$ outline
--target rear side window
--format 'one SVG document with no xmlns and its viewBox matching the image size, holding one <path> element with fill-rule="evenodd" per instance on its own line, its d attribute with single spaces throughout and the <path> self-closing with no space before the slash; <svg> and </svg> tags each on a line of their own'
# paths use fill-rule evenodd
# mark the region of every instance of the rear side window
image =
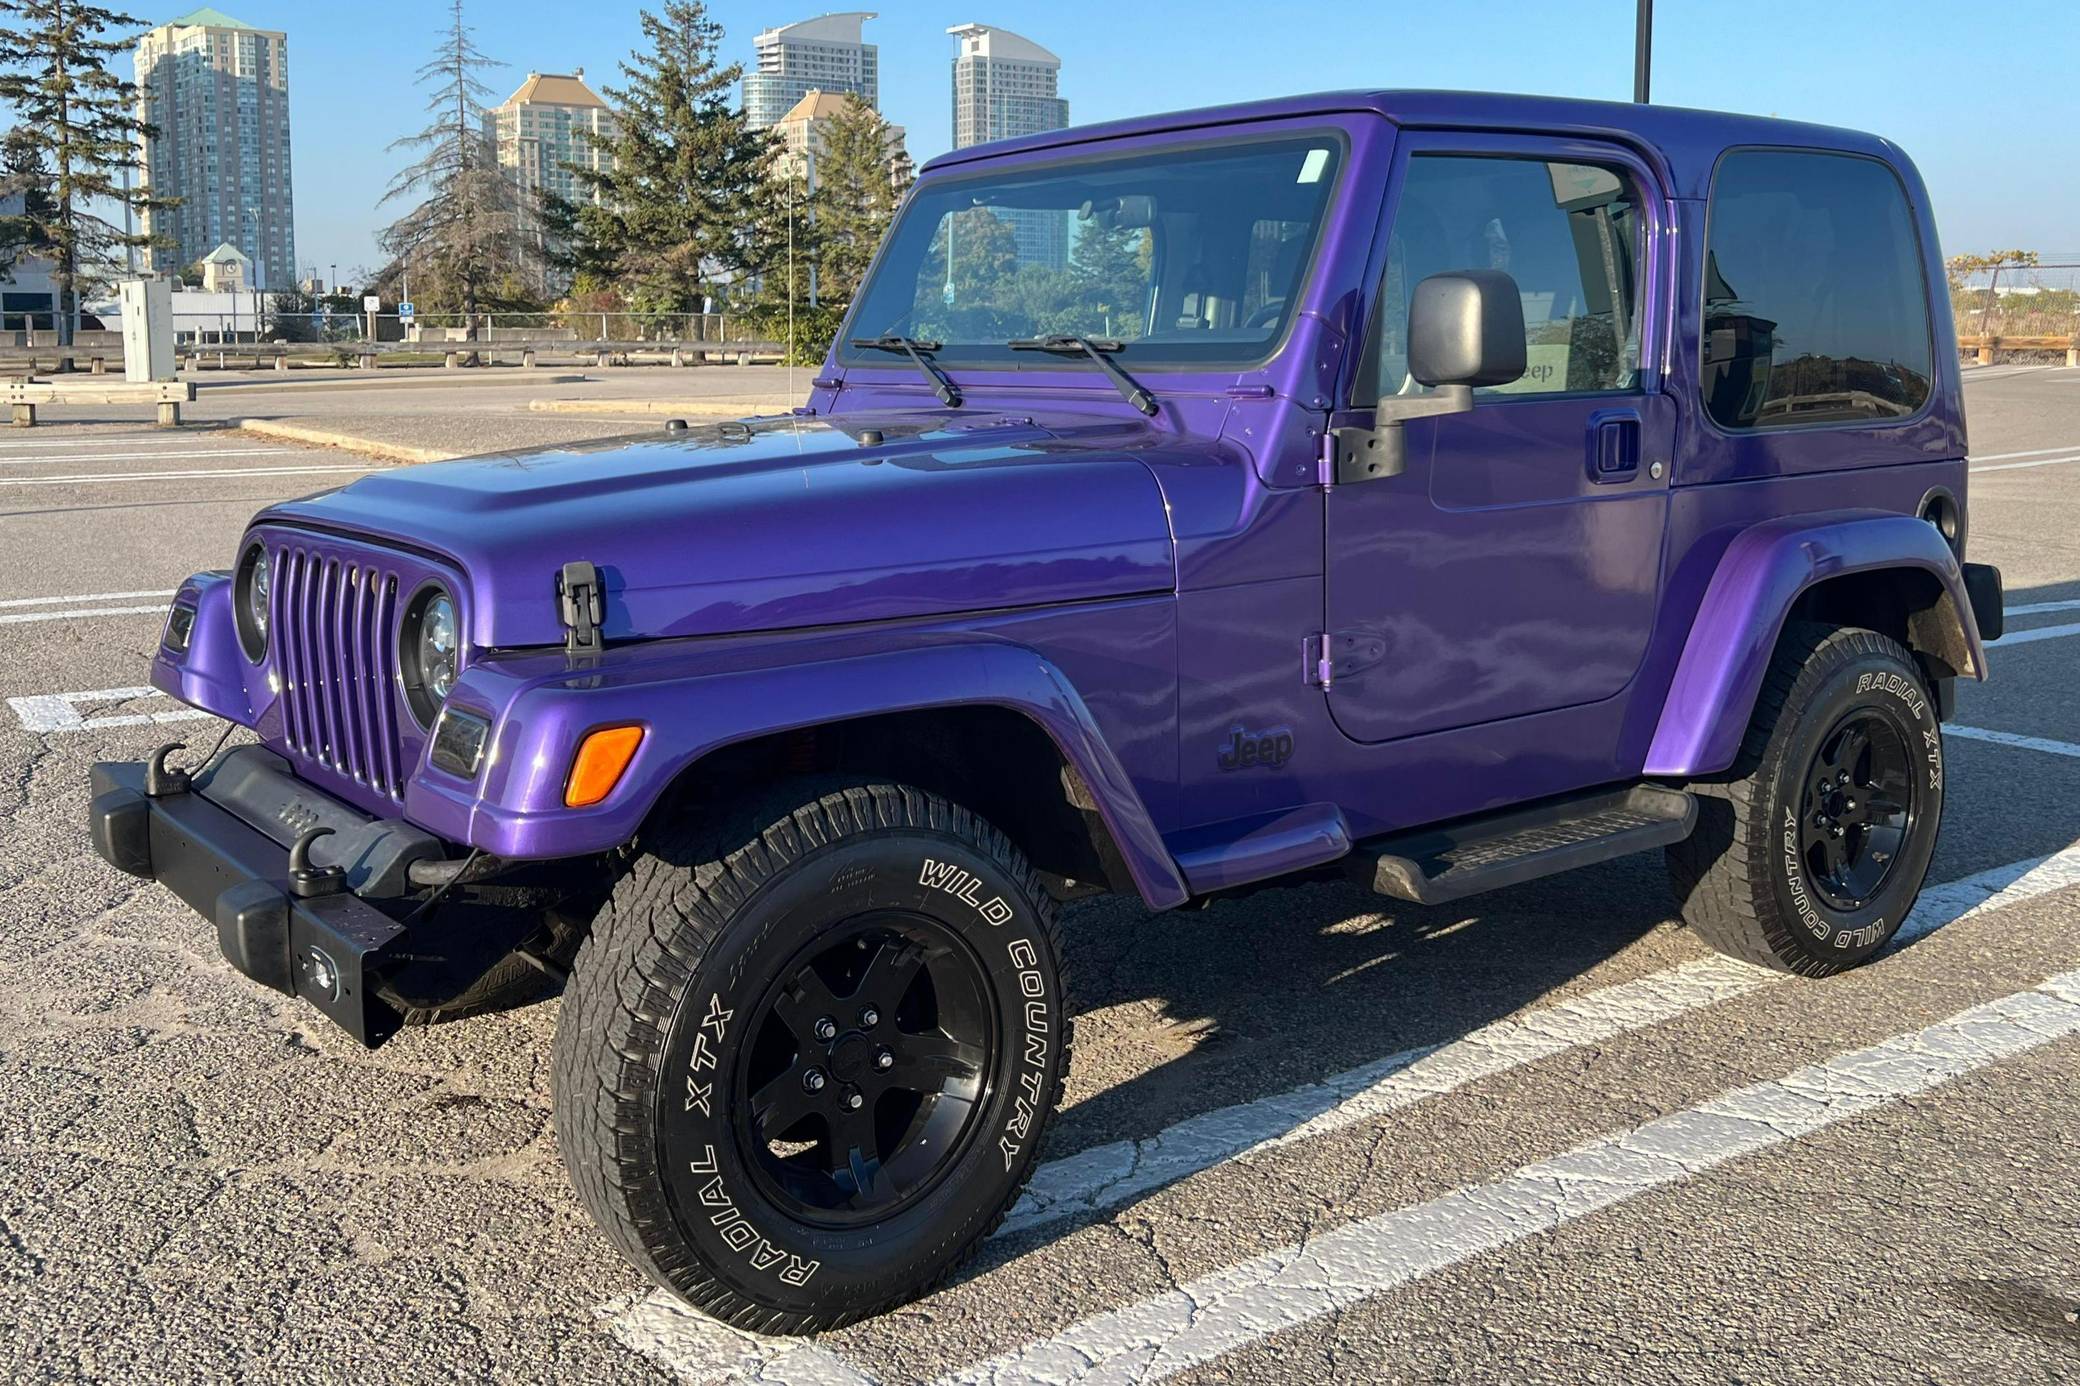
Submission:
<svg viewBox="0 0 2080 1386">
<path fill-rule="evenodd" d="M 1724 428 L 1742 430 L 1824 423 L 1881 422 L 1915 415 L 1929 397 L 1932 359 L 1928 297 L 1915 228 L 1899 179 L 1877 159 L 1813 152 L 1754 150 L 1729 153 L 1721 159 L 1711 191 L 1704 290 L 1701 389 L 1710 416 Z"/>
</svg>

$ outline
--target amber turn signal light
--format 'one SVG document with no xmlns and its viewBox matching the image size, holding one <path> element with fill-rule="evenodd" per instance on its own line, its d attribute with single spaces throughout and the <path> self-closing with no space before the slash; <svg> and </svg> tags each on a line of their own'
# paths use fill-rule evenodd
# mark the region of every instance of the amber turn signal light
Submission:
<svg viewBox="0 0 2080 1386">
<path fill-rule="evenodd" d="M 640 726 L 620 726 L 598 729 L 588 734 L 576 753 L 567 783 L 565 801 L 567 807 L 586 807 L 602 801 L 614 788 L 631 761 L 645 734 Z"/>
</svg>

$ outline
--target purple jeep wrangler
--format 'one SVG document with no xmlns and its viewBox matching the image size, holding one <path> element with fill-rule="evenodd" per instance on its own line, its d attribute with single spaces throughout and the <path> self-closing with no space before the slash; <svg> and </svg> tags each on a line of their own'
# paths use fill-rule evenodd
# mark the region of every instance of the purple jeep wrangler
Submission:
<svg viewBox="0 0 2080 1386">
<path fill-rule="evenodd" d="M 392 470 L 259 514 L 226 571 L 195 575 L 176 595 L 152 682 L 258 735 L 186 772 L 167 759 L 95 767 L 96 850 L 212 918 L 229 962 L 377 1045 L 404 1024 L 518 1003 L 551 978 L 567 981 L 553 1056 L 557 1130 L 576 1187 L 611 1238 L 653 1279 L 721 1319 L 774 1332 L 819 1329 L 887 1309 L 946 1277 L 1017 1198 L 1060 1094 L 1071 1035 L 1055 918 L 1060 901 L 1120 890 L 1161 911 L 1276 880 L 1339 872 L 1420 907 L 1659 847 L 1685 918 L 1717 949 L 1809 977 L 1860 964 L 1886 945 L 1920 891 L 1944 803 L 1942 722 L 1957 677 L 1981 678 L 2002 615 L 1998 572 L 1966 562 L 1966 439 L 1945 283 L 1924 186 L 1898 148 L 1860 133 L 1670 109 L 1497 96 L 1378 92 L 1311 97 L 1057 132 L 940 157 L 912 191 L 805 406 L 790 414 L 601 445 Z"/>
</svg>

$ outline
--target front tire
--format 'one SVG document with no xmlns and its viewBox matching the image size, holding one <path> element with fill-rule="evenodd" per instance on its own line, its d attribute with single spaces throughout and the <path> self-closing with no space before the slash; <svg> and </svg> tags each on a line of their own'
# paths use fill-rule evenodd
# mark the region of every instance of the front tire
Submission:
<svg viewBox="0 0 2080 1386">
<path fill-rule="evenodd" d="M 817 1332 L 886 1310 L 935 1286 L 997 1225 L 1027 1179 L 1066 1070 L 1069 1036 L 1052 903 L 1021 855 L 1000 832 L 957 805 L 907 786 L 861 783 L 818 794 L 785 790 L 715 826 L 666 826 L 617 886 L 577 956 L 554 1043 L 557 1138 L 580 1196 L 612 1240 L 644 1273 L 700 1310 L 736 1326 L 771 1333 Z"/>
<path fill-rule="evenodd" d="M 1752 963 L 1805 976 L 1825 976 L 1868 961 L 1896 934 L 1920 892 L 1936 842 L 1944 795 L 1943 746 L 1934 698 L 1912 656 L 1895 641 L 1869 630 L 1800 623 L 1787 627 L 1773 658 L 1734 771 L 1718 781 L 1690 785 L 1700 801 L 1696 831 L 1667 852 L 1671 880 L 1686 922 L 1714 949 Z"/>
</svg>

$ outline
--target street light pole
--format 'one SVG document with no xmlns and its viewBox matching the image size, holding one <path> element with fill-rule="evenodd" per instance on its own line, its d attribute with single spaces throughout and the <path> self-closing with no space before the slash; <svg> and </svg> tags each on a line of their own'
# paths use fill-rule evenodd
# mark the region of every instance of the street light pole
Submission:
<svg viewBox="0 0 2080 1386">
<path fill-rule="evenodd" d="M 1650 81 L 1653 15 L 1653 0 L 1637 0 L 1633 102 L 1645 104 L 1650 102 Z"/>
</svg>

